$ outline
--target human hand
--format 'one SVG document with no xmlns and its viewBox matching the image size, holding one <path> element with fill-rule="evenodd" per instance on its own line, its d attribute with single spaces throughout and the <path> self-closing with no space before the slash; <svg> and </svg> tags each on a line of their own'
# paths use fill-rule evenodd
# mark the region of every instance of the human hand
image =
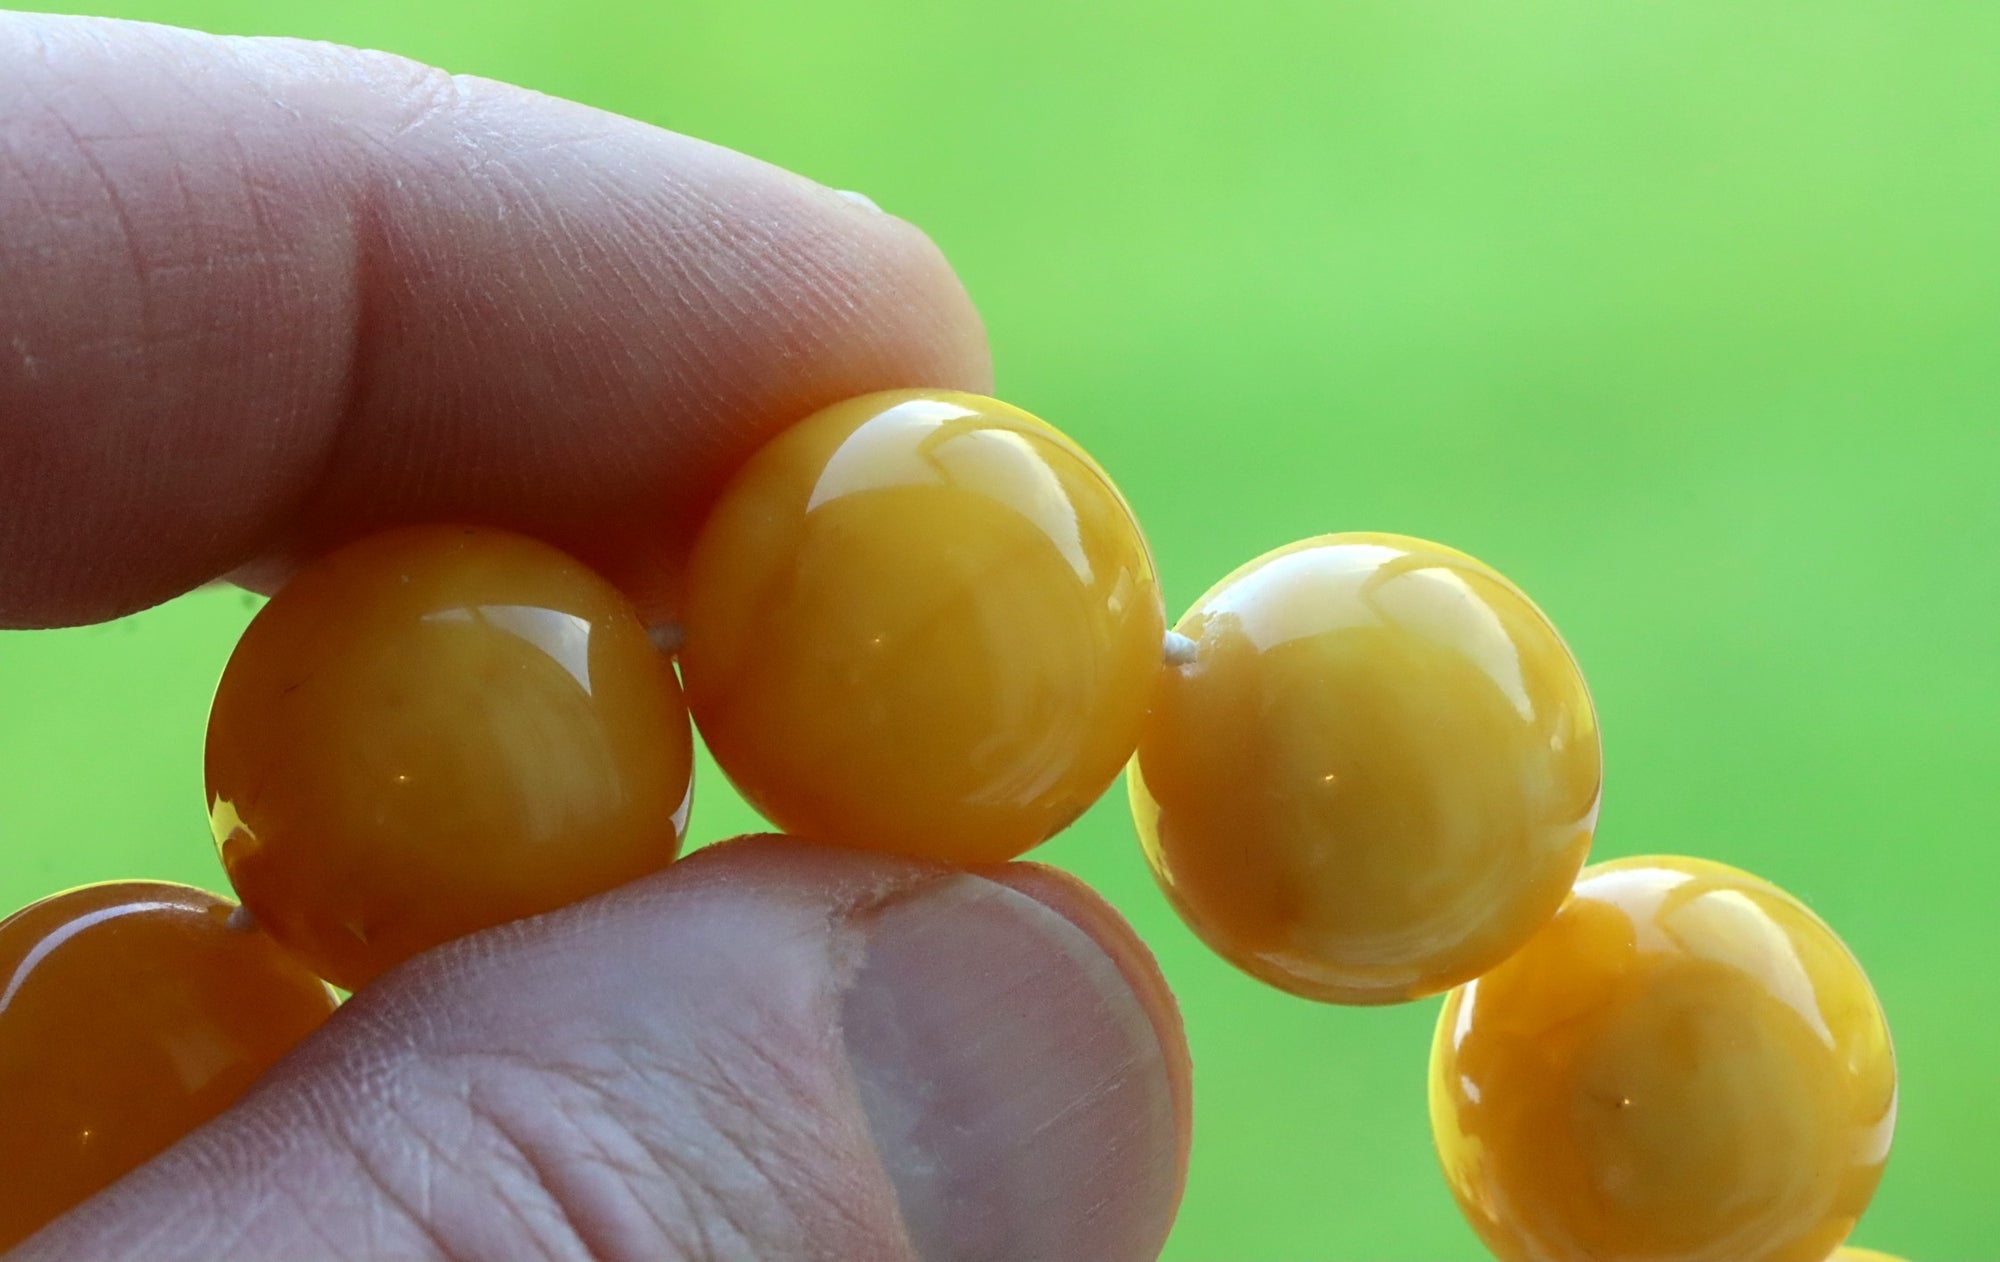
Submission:
<svg viewBox="0 0 2000 1262">
<path fill-rule="evenodd" d="M 527 530 L 588 557 L 661 619 L 672 617 L 675 570 L 702 507 L 730 470 L 785 423 L 847 395 L 917 384 L 985 391 L 991 380 L 978 319 L 937 251 L 910 226 L 799 178 L 718 149 L 557 100 L 324 45 L 234 40 L 107 21 L 0 14 L 0 626 L 57 626 L 117 616 L 226 574 L 269 587 L 300 554 L 397 520 L 470 519 Z M 21 1258 L 529 1258 L 1121 1259 L 1156 1255 L 1181 1191 L 1189 1125 L 1187 1056 L 1171 998 L 1130 929 L 1075 881 L 1027 864 L 969 874 L 762 839 L 719 846 L 614 894 L 449 945 L 371 986 L 229 1113 L 23 1246 Z"/>
</svg>

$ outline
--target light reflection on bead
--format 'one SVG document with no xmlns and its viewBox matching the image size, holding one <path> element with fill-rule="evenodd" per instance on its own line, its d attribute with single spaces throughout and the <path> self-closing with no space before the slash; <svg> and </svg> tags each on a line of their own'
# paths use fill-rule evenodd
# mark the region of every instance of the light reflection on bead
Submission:
<svg viewBox="0 0 2000 1262">
<path fill-rule="evenodd" d="M 1783 890 L 1723 865 L 1687 858 L 1637 858 L 1587 868 L 1557 917 L 1513 958 L 1449 996 L 1432 1048 L 1431 1107 L 1434 1134 L 1446 1177 L 1468 1219 L 1502 1262 L 1589 1259 L 1599 1262 L 1822 1262 L 1852 1230 L 1882 1174 L 1895 1124 L 1896 1074 L 1886 1023 L 1863 971 L 1829 928 Z"/>
<path fill-rule="evenodd" d="M 440 526 L 391 531 L 335 552 L 301 573 L 259 613 L 232 657 L 211 713 L 207 761 L 212 827 L 231 881 L 260 924 L 328 978 L 352 990 L 417 951 L 481 928 L 553 909 L 666 865 L 678 853 L 691 786 L 692 738 L 676 677 L 627 603 L 605 580 L 552 547 L 500 531 Z"/>
<path fill-rule="evenodd" d="M 1147 858 L 1174 907 L 1213 949 L 1252 975 L 1304 997 L 1349 1003 L 1390 1003 L 1443 991 L 1505 958 L 1555 911 L 1584 859 L 1595 823 L 1601 775 L 1597 725 L 1582 675 L 1554 628 L 1519 589 L 1478 561 L 1445 547 L 1395 535 L 1351 534 L 1309 539 L 1258 558 L 1215 585 L 1175 627 L 1191 643 L 1166 670 L 1129 776 L 1132 810 Z"/>
<path fill-rule="evenodd" d="M 920 391 L 868 396 L 822 410 L 772 441 L 737 475 L 706 523 L 691 559 L 682 665 L 693 715 L 718 762 L 752 804 L 784 830 L 816 840 L 955 861 L 990 862 L 1012 858 L 1062 829 L 1103 792 L 1131 751 L 1159 667 L 1164 621 L 1152 560 L 1128 506 L 1098 466 L 1067 438 L 1027 413 L 982 396 Z"/>
<path fill-rule="evenodd" d="M 42 900 L 0 922 L 0 1205 L 1 1252 L 218 1114 L 331 1013 L 335 1003 L 326 986 L 262 934 L 231 928 L 232 904 L 198 889 L 160 883 L 123 882 L 84 887 Z"/>
</svg>

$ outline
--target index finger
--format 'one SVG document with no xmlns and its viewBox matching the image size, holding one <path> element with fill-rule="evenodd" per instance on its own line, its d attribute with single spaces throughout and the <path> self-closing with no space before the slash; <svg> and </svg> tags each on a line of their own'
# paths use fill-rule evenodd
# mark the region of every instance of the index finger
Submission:
<svg viewBox="0 0 2000 1262">
<path fill-rule="evenodd" d="M 130 22 L 0 14 L 0 626 L 63 625 L 127 613 L 229 572 L 267 578 L 299 555 L 378 526 L 413 520 L 471 520 L 529 531 L 584 555 L 664 617 L 685 542 L 721 479 L 777 428 L 839 398 L 903 385 L 990 389 L 984 330 L 956 278 L 928 238 L 905 223 L 802 178 L 725 150 L 586 107 L 376 54 L 292 41 L 228 39 Z"/>
</svg>

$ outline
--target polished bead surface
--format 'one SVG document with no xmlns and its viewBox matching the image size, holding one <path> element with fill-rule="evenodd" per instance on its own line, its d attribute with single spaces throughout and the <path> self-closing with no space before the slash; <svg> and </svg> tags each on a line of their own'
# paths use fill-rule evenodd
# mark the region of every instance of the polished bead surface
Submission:
<svg viewBox="0 0 2000 1262">
<path fill-rule="evenodd" d="M 1874 1250 L 1851 1246 L 1844 1246 L 1832 1255 L 1827 1262 L 1904 1262 L 1899 1258 Z"/>
<path fill-rule="evenodd" d="M 1848 1235 L 1874 1192 L 1889 1151 L 1897 1106 L 1896 1069 L 1884 1015 L 1862 969 L 1831 930 L 1793 897 L 1760 879 L 1716 863 L 1684 858 L 1634 858 L 1589 867 L 1555 919 L 1513 958 L 1449 996 L 1436 1029 L 1429 1089 L 1434 1136 L 1447 1179 L 1471 1224 L 1504 1262 L 1823 1262 Z"/>
<path fill-rule="evenodd" d="M 540 542 L 493 530 L 438 526 L 391 531 L 330 554 L 299 574 L 257 615 L 229 661 L 211 711 L 206 763 L 212 827 L 230 880 L 257 920 L 323 976 L 351 990 L 418 951 L 485 927 L 556 908 L 657 869 L 675 858 L 683 834 L 691 785 L 692 735 L 673 669 L 616 589 L 583 565 Z"/>
<path fill-rule="evenodd" d="M 325 985 L 258 931 L 229 925 L 234 905 L 200 890 L 148 881 L 88 886 L 44 899 L 0 922 L 0 1252 L 5 1250 L 227 1108 L 267 1069 L 333 1012 L 334 998 Z"/>
<path fill-rule="evenodd" d="M 701 532 L 690 563 L 682 668 L 694 718 L 720 765 L 751 803 L 783 830 L 820 841 L 964 862 L 1008 860 L 1060 831 L 1106 789 L 1130 754 L 1160 663 L 1164 618 L 1152 557 L 1128 506 L 1102 470 L 1070 440 L 1034 417 L 990 398 L 941 392 L 900 392 L 853 399 L 812 416 L 766 445 L 733 480 Z"/>
<path fill-rule="evenodd" d="M 1132 811 L 1147 859 L 1173 906 L 1211 947 L 1248 973 L 1305 998 L 1357 1004 L 1389 1003 L 1440 992 L 1500 962 L 1555 912 L 1585 858 L 1595 823 L 1601 776 L 1599 737 L 1590 697 L 1576 663 L 1550 622 L 1513 584 L 1473 558 L 1435 544 L 1388 534 L 1340 534 L 1305 540 L 1251 561 L 1211 589 L 1176 625 L 1184 641 L 1162 683 L 1129 775 Z"/>
</svg>

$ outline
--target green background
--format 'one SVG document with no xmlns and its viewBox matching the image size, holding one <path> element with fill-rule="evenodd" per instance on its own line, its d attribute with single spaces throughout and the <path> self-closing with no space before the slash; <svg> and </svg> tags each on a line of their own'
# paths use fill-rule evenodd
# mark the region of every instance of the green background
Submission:
<svg viewBox="0 0 2000 1262">
<path fill-rule="evenodd" d="M 988 317 L 1004 395 L 1067 427 L 1119 477 L 1149 527 L 1176 610 L 1237 562 L 1292 538 L 1334 529 L 1391 529 L 1452 541 L 1509 571 L 1557 618 L 1590 674 L 1606 732 L 1609 786 L 1597 854 L 1690 851 L 1742 865 L 1789 886 L 1834 923 L 1868 966 L 1892 1017 L 1905 1081 L 1896 1157 L 1859 1239 L 1922 1260 L 2000 1258 L 1995 944 L 2000 578 L 2000 6 L 1989 0 L 1691 0 L 1673 5 L 1613 2 L 901 0 L 672 3 L 609 0 L 144 0 L 89 8 L 234 32 L 308 35 L 370 45 L 577 98 L 738 147 L 870 196 L 935 234 Z M 1118 793 L 1043 853 L 1104 890 L 1155 947 L 1183 1002 L 1197 1066 L 1198 1120 L 1191 1184 L 1169 1257 L 1188 1259 L 1442 1259 L 1480 1256 L 1433 1167 L 1422 1090 L 1433 1002 L 1362 1012 L 1316 1007 L 1267 992 L 1203 953 L 1149 885 Z M 108 627 L 0 636 L 0 904 L 90 880 L 145 874 L 217 884 L 201 803 L 198 756 L 207 694 L 251 602 L 213 590 Z M 753 826 L 712 773 L 694 816 L 700 838 Z"/>
</svg>

